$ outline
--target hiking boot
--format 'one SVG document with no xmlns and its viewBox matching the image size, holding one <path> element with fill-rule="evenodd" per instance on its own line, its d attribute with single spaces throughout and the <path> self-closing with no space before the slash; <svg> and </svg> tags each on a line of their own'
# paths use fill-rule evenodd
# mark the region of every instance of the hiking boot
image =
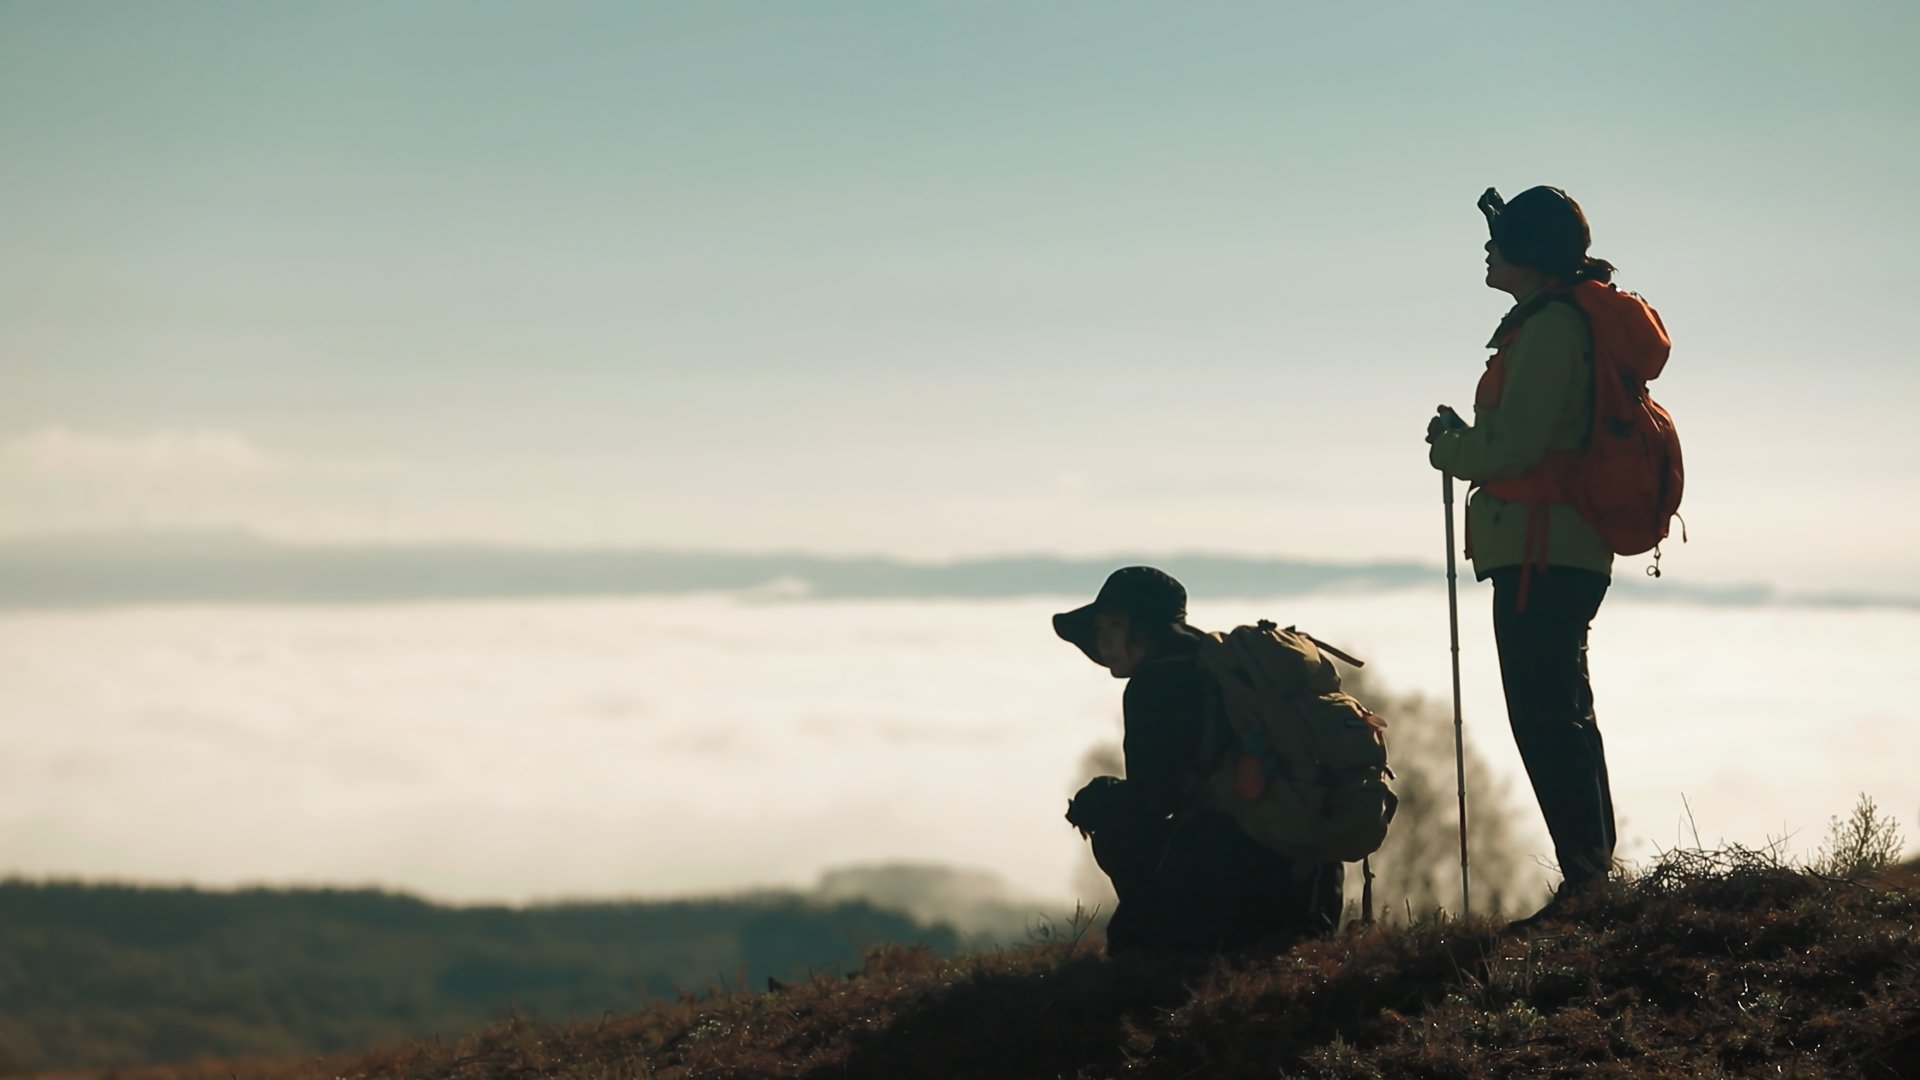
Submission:
<svg viewBox="0 0 1920 1080">
<path fill-rule="evenodd" d="M 1558 886 L 1552 898 L 1542 907 L 1531 915 L 1512 921 L 1507 929 L 1518 931 L 1527 931 L 1568 920 L 1590 901 L 1605 895 L 1609 891 L 1611 882 L 1601 878 L 1584 882 L 1564 881 Z"/>
</svg>

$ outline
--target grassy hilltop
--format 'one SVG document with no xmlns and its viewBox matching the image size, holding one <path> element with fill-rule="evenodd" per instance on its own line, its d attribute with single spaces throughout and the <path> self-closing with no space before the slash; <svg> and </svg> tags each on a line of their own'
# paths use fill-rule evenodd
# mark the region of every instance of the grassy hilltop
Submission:
<svg viewBox="0 0 1920 1080">
<path fill-rule="evenodd" d="M 1408 927 L 1357 928 L 1278 957 L 1201 962 L 1107 960 L 1092 937 L 1056 936 L 1022 948 L 945 959 L 921 948 L 881 947 L 850 977 L 823 976 L 764 992 L 725 989 L 562 1028 L 513 1019 L 460 1039 L 399 1045 L 370 1055 L 271 1064 L 222 1064 L 121 1072 L 123 1080 L 343 1077 L 474 1080 L 541 1077 L 728 1078 L 771 1077 L 1471 1077 L 1569 1075 L 1605 1077 L 1920 1076 L 1920 875 L 1914 868 L 1854 882 L 1793 869 L 1762 852 L 1677 853 L 1567 925 L 1523 939 L 1490 923 L 1431 920 Z"/>
</svg>

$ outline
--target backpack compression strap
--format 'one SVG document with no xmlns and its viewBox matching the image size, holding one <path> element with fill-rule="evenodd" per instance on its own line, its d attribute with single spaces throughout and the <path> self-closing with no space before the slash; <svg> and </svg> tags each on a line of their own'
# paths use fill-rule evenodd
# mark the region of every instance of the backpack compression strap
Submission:
<svg viewBox="0 0 1920 1080">
<path fill-rule="evenodd" d="M 1296 626 L 1287 626 L 1285 632 L 1296 635 L 1312 642 L 1317 648 L 1356 668 L 1364 667 L 1365 663 L 1346 652 L 1301 630 Z M 1263 619 L 1254 625 L 1256 629 L 1269 632 L 1278 629 L 1277 624 L 1269 620 Z"/>
</svg>

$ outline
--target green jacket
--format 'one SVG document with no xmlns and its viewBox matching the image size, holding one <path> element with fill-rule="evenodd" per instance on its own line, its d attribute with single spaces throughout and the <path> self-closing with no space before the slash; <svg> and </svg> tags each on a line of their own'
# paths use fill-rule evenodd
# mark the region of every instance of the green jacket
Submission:
<svg viewBox="0 0 1920 1080">
<path fill-rule="evenodd" d="M 1475 408 L 1472 427 L 1436 436 L 1429 454 L 1431 464 L 1454 477 L 1476 482 L 1516 475 L 1543 460 L 1549 451 L 1580 449 L 1588 440 L 1593 400 L 1591 335 L 1583 315 L 1569 303 L 1547 303 L 1527 317 L 1507 351 L 1505 383 L 1497 407 Z M 1466 511 L 1476 576 L 1483 579 L 1494 569 L 1522 563 L 1529 515 L 1525 504 L 1508 502 L 1476 488 Z M 1569 503 L 1549 503 L 1547 563 L 1611 573 L 1613 552 Z M 1508 319 L 1537 298 L 1537 293 L 1516 304 Z"/>
</svg>

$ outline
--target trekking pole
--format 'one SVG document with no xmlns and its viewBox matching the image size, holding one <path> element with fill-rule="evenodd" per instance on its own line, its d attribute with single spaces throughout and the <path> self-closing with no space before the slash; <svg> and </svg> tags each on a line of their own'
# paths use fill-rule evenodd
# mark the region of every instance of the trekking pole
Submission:
<svg viewBox="0 0 1920 1080">
<path fill-rule="evenodd" d="M 1470 916 L 1470 894 L 1467 825 L 1467 793 L 1464 769 L 1464 748 L 1456 569 L 1454 535 L 1454 479 L 1442 470 L 1445 523 L 1446 559 L 1452 664 L 1452 684 L 1459 813 L 1460 857 L 1463 919 Z"/>
</svg>

